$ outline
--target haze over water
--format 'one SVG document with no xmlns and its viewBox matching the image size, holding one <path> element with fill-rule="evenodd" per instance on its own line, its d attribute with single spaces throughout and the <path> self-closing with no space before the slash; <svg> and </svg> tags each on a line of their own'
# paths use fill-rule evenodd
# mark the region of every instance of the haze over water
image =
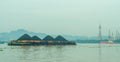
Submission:
<svg viewBox="0 0 120 62">
<path fill-rule="evenodd" d="M 0 62 L 120 62 L 120 52 L 119 54 L 120 50 L 120 45 L 118 44 L 105 45 L 101 45 L 101 49 L 99 48 L 99 44 L 79 44 L 75 46 L 69 46 L 71 45 L 67 46 L 12 46 L 0 45 L 0 49 L 4 51 L 0 51 Z"/>
<path fill-rule="evenodd" d="M 0 9 L 1 7 L 0 14 L 0 33 L 3 32 L 8 32 L 19 29 L 24 29 L 35 32 L 42 33 L 59 35 L 60 34 L 64 34 L 86 36 L 94 36 L 98 35 L 98 25 L 101 24 L 102 26 L 102 31 L 103 35 L 108 35 L 108 32 L 110 28 L 112 32 L 116 32 L 116 30 L 119 30 L 120 17 L 120 7 L 119 9 L 120 3 L 119 5 L 120 0 L 1 0 L 0 3 Z"/>
</svg>

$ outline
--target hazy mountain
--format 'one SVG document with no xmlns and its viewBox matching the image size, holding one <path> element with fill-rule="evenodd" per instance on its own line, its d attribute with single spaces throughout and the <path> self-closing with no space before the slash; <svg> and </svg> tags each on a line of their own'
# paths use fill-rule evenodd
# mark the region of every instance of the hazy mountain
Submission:
<svg viewBox="0 0 120 62">
<path fill-rule="evenodd" d="M 41 38 L 43 38 L 48 34 L 40 33 L 36 33 L 28 31 L 23 29 L 18 29 L 20 30 L 13 31 L 6 33 L 0 33 L 0 40 L 4 41 L 15 40 L 17 39 L 24 34 L 29 34 L 31 36 L 37 35 L 38 36 Z"/>
<path fill-rule="evenodd" d="M 35 35 L 41 38 L 42 40 L 46 35 L 47 37 L 47 34 L 41 33 L 37 33 L 28 31 L 23 29 L 19 29 L 19 30 L 8 32 L 4 33 L 0 33 L 0 39 L 1 41 L 5 41 L 16 40 L 17 39 L 24 34 L 29 34 L 30 36 L 34 36 Z M 85 36 L 77 36 L 65 35 L 61 35 L 64 37 L 68 40 L 97 40 L 98 38 L 98 36 L 89 37 Z M 58 35 L 50 35 L 53 36 L 54 38 Z M 104 39 L 107 39 L 106 35 L 105 37 L 104 35 Z"/>
</svg>

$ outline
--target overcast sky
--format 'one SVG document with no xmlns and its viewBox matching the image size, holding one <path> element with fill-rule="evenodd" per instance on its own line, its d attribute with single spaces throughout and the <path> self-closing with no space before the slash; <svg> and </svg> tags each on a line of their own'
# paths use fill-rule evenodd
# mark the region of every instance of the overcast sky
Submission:
<svg viewBox="0 0 120 62">
<path fill-rule="evenodd" d="M 108 34 L 108 30 L 111 29 L 111 31 L 115 32 L 115 31 L 120 29 L 120 0 L 0 0 L 0 32 L 9 32 L 13 30 L 21 29 L 25 29 L 30 31 L 43 33 L 50 34 L 57 34 L 55 35 L 61 34 L 78 35 L 91 36 L 98 35 L 98 27 L 100 23 L 102 25 L 102 29 L 103 35 L 107 35 Z"/>
</svg>

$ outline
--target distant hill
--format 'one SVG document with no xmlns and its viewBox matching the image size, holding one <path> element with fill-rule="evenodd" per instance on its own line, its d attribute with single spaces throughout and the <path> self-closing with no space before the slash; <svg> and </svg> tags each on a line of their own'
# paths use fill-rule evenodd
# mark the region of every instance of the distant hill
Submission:
<svg viewBox="0 0 120 62">
<path fill-rule="evenodd" d="M 10 32 L 0 33 L 0 39 L 1 41 L 5 41 L 16 40 L 24 34 L 25 34 L 25 33 L 30 35 L 31 36 L 35 36 L 35 35 L 41 38 L 42 39 L 49 34 L 41 33 L 37 33 L 28 31 L 23 29 L 19 29 L 19 30 L 12 31 Z M 89 37 L 85 36 L 77 36 L 65 35 L 61 35 L 68 40 L 76 40 L 74 41 L 79 40 L 97 40 L 99 38 L 96 36 Z M 55 38 L 57 35 L 50 35 Z M 102 38 L 107 39 L 107 37 L 105 36 Z"/>
<path fill-rule="evenodd" d="M 45 38 L 43 37 L 47 36 L 47 34 L 41 33 L 36 33 L 28 31 L 23 29 L 18 29 L 20 30 L 13 31 L 6 33 L 0 33 L 0 40 L 4 41 L 15 40 L 16 40 L 21 36 L 26 33 L 27 34 L 29 34 L 31 36 L 37 35 L 38 36 L 41 38 Z"/>
</svg>

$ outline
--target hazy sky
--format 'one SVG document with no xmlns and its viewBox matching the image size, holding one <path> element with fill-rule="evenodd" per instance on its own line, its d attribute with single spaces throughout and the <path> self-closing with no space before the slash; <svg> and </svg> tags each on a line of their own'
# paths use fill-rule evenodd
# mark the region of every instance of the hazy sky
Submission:
<svg viewBox="0 0 120 62">
<path fill-rule="evenodd" d="M 102 26 L 103 34 L 106 35 L 108 34 L 108 30 L 110 29 L 115 32 L 115 31 L 120 29 L 120 0 L 0 0 L 0 32 L 8 32 L 14 30 L 20 29 L 24 29 L 35 32 L 38 32 L 50 34 L 62 34 L 79 35 L 85 35 L 91 36 L 98 35 L 98 25 L 101 24 Z"/>
</svg>

